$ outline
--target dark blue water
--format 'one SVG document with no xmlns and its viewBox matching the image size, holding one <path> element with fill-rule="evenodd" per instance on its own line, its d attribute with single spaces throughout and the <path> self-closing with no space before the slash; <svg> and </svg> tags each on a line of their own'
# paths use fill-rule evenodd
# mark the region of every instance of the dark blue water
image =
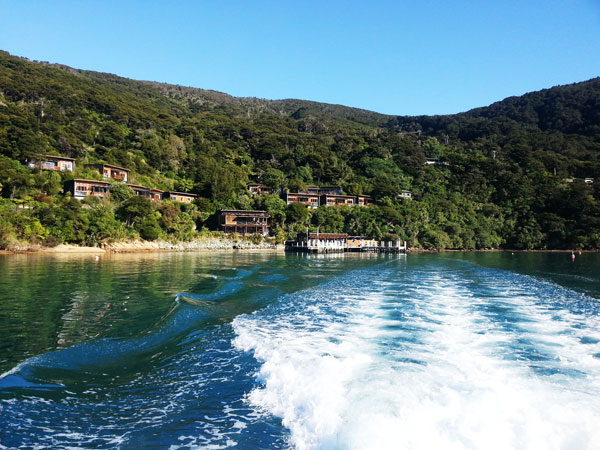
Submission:
<svg viewBox="0 0 600 450">
<path fill-rule="evenodd" d="M 600 448 L 600 263 L 597 255 L 584 254 L 573 263 L 566 254 L 473 254 L 306 257 L 301 255 L 166 254 L 106 258 L 96 263 L 92 258 L 0 257 L 0 359 L 4 372 L 0 377 L 0 445 L 9 448 L 374 448 L 558 448 Z"/>
</svg>

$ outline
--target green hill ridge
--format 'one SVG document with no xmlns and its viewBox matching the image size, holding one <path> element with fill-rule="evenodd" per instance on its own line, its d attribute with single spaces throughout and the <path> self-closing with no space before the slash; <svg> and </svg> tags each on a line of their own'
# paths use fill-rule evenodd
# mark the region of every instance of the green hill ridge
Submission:
<svg viewBox="0 0 600 450">
<path fill-rule="evenodd" d="M 267 209 L 273 217 L 274 231 L 280 240 L 313 226 L 321 230 L 382 238 L 386 236 L 408 240 L 410 246 L 429 248 L 506 248 L 523 249 L 600 248 L 600 78 L 509 98 L 480 109 L 444 116 L 392 116 L 344 106 L 292 99 L 280 100 L 238 98 L 214 91 L 146 81 L 136 81 L 109 74 L 80 70 L 57 64 L 34 62 L 0 51 L 0 178 L 2 202 L 0 212 L 0 246 L 9 247 L 13 241 L 36 241 L 45 246 L 63 242 L 97 245 L 107 240 L 129 237 L 191 239 L 195 229 L 215 229 L 214 214 L 219 209 Z M 133 200 L 117 196 L 111 201 L 78 202 L 62 194 L 62 184 L 71 177 L 95 177 L 84 165 L 101 162 L 130 168 L 135 183 L 160 189 L 193 192 L 201 197 L 192 205 L 132 205 Z M 374 207 L 323 207 L 313 211 L 286 204 L 277 196 L 252 197 L 245 186 L 254 180 L 274 188 L 301 191 L 308 185 L 337 184 L 349 195 L 371 194 L 375 201 Z M 76 173 L 44 173 L 27 168 L 25 162 L 42 153 L 76 158 Z M 413 192 L 413 201 L 399 198 L 402 189 Z"/>
</svg>

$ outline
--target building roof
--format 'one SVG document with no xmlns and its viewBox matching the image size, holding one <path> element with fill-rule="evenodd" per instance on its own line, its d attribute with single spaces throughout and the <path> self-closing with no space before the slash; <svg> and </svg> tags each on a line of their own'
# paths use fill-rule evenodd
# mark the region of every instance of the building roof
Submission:
<svg viewBox="0 0 600 450">
<path fill-rule="evenodd" d="M 74 179 L 66 181 L 66 183 L 73 181 L 73 182 L 77 182 L 94 183 L 99 184 L 110 185 L 111 183 L 104 181 L 93 180 L 83 179 Z"/>
<path fill-rule="evenodd" d="M 105 163 L 95 163 L 93 164 L 87 164 L 84 166 L 99 166 L 112 168 L 128 172 L 130 172 L 130 170 L 125 168 L 109 164 Z"/>
<path fill-rule="evenodd" d="M 357 196 L 348 195 L 332 194 L 331 194 L 320 194 L 323 196 L 334 198 L 342 198 L 349 199 L 353 199 Z"/>
<path fill-rule="evenodd" d="M 347 239 L 348 235 L 344 233 L 309 233 L 309 238 L 312 239 Z"/>
<path fill-rule="evenodd" d="M 188 193 L 173 191 L 169 191 L 169 194 L 183 195 L 185 196 L 198 197 L 198 195 L 196 194 Z"/>
<path fill-rule="evenodd" d="M 270 217 L 270 216 L 266 211 L 262 210 L 221 210 L 220 213 L 223 214 L 242 216 L 261 216 Z"/>
<path fill-rule="evenodd" d="M 42 158 L 57 159 L 71 161 L 75 161 L 75 158 L 72 158 L 54 155 L 37 155 L 33 157 L 36 158 Z"/>
</svg>

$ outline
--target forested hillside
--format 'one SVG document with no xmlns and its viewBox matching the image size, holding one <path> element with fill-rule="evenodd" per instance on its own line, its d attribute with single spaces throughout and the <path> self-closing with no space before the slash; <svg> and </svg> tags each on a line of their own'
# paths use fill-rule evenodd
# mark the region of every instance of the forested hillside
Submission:
<svg viewBox="0 0 600 450">
<path fill-rule="evenodd" d="M 221 208 L 266 209 L 272 214 L 279 240 L 311 226 L 326 231 L 343 231 L 351 234 L 405 239 L 413 246 L 431 248 L 600 248 L 600 78 L 511 98 L 461 114 L 442 116 L 394 117 L 342 106 L 295 100 L 268 100 L 234 97 L 214 91 L 125 79 L 117 76 L 25 60 L 0 51 L 0 179 L 2 199 L 0 205 L 0 247 L 16 240 L 36 240 L 46 245 L 64 242 L 98 244 L 107 239 L 141 236 L 148 239 L 164 236 L 188 240 L 194 227 L 214 228 L 214 212 Z M 83 164 L 105 162 L 131 168 L 136 183 L 161 189 L 193 192 L 201 196 L 193 206 L 138 204 L 125 193 L 116 194 L 111 201 L 89 201 L 83 205 L 61 194 L 62 183 L 70 177 L 95 177 Z M 303 190 L 308 184 L 340 184 L 347 194 L 372 194 L 375 207 L 323 207 L 313 212 L 294 205 L 288 206 L 278 196 L 251 197 L 245 185 L 255 180 L 277 189 Z M 53 154 L 76 158 L 76 173 L 50 173 L 28 169 L 24 163 L 36 154 Z M 413 200 L 400 200 L 398 194 L 403 190 L 412 190 Z M 428 158 L 448 164 L 424 164 Z M 597 183 L 586 183 L 584 178 L 596 178 Z"/>
</svg>

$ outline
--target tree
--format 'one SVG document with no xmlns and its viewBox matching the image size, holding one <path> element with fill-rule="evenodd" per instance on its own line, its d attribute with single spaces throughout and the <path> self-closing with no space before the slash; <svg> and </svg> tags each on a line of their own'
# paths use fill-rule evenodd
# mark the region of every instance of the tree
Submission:
<svg viewBox="0 0 600 450">
<path fill-rule="evenodd" d="M 151 200 L 144 197 L 134 196 L 123 203 L 116 211 L 117 216 L 128 225 L 137 225 L 141 223 L 143 219 L 154 214 L 154 208 Z"/>
<path fill-rule="evenodd" d="M 113 201 L 117 203 L 121 203 L 132 198 L 135 195 L 132 189 L 127 186 L 125 183 L 115 182 L 110 185 L 109 191 L 110 189 L 110 196 Z"/>
<path fill-rule="evenodd" d="M 286 222 L 292 224 L 303 224 L 307 223 L 310 217 L 310 213 L 307 207 L 299 202 L 294 202 L 287 206 Z"/>
<path fill-rule="evenodd" d="M 276 195 L 263 195 L 257 197 L 256 202 L 257 209 L 266 210 L 271 216 L 273 224 L 278 227 L 283 227 L 286 218 L 287 206 L 286 202 Z"/>
<path fill-rule="evenodd" d="M 284 180 L 284 176 L 283 172 L 277 169 L 269 167 L 264 173 L 261 178 L 261 182 L 265 185 L 271 188 L 275 191 L 277 191 L 283 187 Z"/>
</svg>

